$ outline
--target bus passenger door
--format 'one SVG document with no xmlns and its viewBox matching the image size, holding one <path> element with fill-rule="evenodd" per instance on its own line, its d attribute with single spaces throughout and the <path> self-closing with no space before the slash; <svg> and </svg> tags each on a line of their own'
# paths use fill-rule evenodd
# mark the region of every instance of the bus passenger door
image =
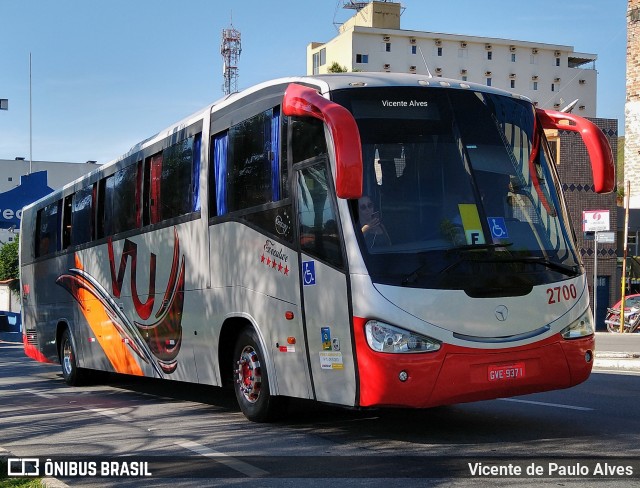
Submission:
<svg viewBox="0 0 640 488">
<path fill-rule="evenodd" d="M 298 226 L 300 246 L 300 280 L 304 321 L 312 380 L 316 400 L 343 405 L 354 405 L 356 397 L 356 380 L 351 333 L 346 266 L 341 244 L 333 183 L 327 167 L 326 158 L 317 158 L 315 163 L 300 165 L 295 174 Z"/>
</svg>

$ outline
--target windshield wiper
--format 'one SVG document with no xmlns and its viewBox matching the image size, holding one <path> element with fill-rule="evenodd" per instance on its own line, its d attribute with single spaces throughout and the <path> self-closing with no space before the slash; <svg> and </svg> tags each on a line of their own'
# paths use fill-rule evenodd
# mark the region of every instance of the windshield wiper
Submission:
<svg viewBox="0 0 640 488">
<path fill-rule="evenodd" d="M 457 251 L 461 252 L 481 250 L 487 250 L 501 248 L 505 248 L 514 244 L 512 243 L 506 243 L 502 244 L 498 243 L 488 243 L 486 244 L 463 245 L 445 250 L 446 254 Z M 412 284 L 421 276 L 424 269 L 430 263 L 428 261 L 422 264 L 412 272 L 405 276 L 401 282 L 401 286 L 407 286 Z M 437 272 L 438 275 L 445 273 L 461 263 L 464 259 L 458 261 Z"/>
<path fill-rule="evenodd" d="M 513 243 L 488 243 L 484 244 L 473 244 L 457 246 L 446 250 L 447 253 L 452 252 L 459 251 L 484 250 L 491 249 L 506 248 L 513 245 Z"/>
<path fill-rule="evenodd" d="M 580 272 L 578 266 L 571 266 L 555 262 L 543 257 L 537 256 L 528 256 L 526 257 L 511 257 L 504 259 L 500 259 L 500 262 L 527 263 L 540 264 L 556 271 L 558 271 L 568 276 L 577 276 Z"/>
</svg>

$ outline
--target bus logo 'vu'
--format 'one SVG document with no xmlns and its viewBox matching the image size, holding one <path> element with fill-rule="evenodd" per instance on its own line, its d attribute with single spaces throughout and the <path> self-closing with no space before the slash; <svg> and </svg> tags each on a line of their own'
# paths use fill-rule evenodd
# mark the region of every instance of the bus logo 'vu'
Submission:
<svg viewBox="0 0 640 488">
<path fill-rule="evenodd" d="M 137 245 L 129 239 L 125 240 L 117 274 L 112 240 L 108 239 L 108 249 L 112 286 L 112 294 L 96 278 L 84 270 L 78 256 L 76 256 L 76 266 L 57 278 L 56 283 L 66 289 L 80 305 L 87 321 L 94 334 L 101 335 L 102 321 L 107 319 L 129 348 L 144 362 L 151 365 L 160 377 L 174 372 L 177 367 L 177 357 L 181 347 L 182 331 L 182 316 L 184 301 L 185 271 L 185 258 L 180 256 L 180 246 L 177 232 L 174 228 L 174 245 L 172 265 L 162 303 L 155 315 L 156 321 L 150 324 L 143 322 L 151 316 L 155 300 L 156 276 L 156 255 L 151 253 L 149 268 L 149 293 L 144 303 L 138 295 L 136 281 L 137 257 Z M 131 260 L 131 295 L 139 321 L 130 319 L 114 299 L 121 296 L 128 258 Z M 112 346 L 105 343 L 105 352 L 117 372 L 131 372 L 136 370 L 126 366 L 127 362 Z M 93 303 L 101 305 L 99 314 L 96 305 L 86 307 L 88 295 L 95 299 Z"/>
<path fill-rule="evenodd" d="M 134 321 L 136 327 L 150 351 L 157 360 L 159 366 L 166 373 L 172 373 L 177 367 L 176 358 L 180 350 L 182 334 L 182 328 L 181 324 L 184 299 L 185 264 L 184 256 L 180 260 L 180 247 L 178 233 L 174 228 L 174 250 L 171 270 L 161 305 L 155 315 L 157 321 L 151 324 L 144 324 L 138 321 Z M 117 274 L 116 276 L 115 256 L 111 239 L 108 240 L 109 261 L 113 293 L 114 297 L 120 297 L 128 258 L 131 262 L 130 284 L 132 300 L 138 317 L 142 320 L 148 319 L 152 312 L 155 301 L 156 255 L 151 252 L 149 268 L 149 291 L 146 301 L 142 302 L 138 294 L 136 281 L 137 259 L 137 244 L 127 239 L 124 243 Z"/>
<path fill-rule="evenodd" d="M 137 245 L 126 238 L 123 248 L 117 278 L 115 271 L 115 261 L 112 241 L 109 237 L 108 246 L 109 260 L 112 284 L 113 295 L 118 299 L 121 295 L 121 291 L 127 264 L 127 259 L 131 257 L 131 264 L 130 283 L 132 299 L 138 316 L 143 320 L 148 319 L 153 308 L 155 297 L 156 261 L 156 255 L 152 252 L 150 256 L 149 273 L 149 291 L 147 299 L 143 304 L 138 296 L 136 275 L 137 265 Z"/>
</svg>

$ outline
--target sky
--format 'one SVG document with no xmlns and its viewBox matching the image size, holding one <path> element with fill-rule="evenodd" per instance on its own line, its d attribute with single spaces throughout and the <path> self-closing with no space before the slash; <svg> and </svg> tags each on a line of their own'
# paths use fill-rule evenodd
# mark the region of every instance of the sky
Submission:
<svg viewBox="0 0 640 488">
<path fill-rule="evenodd" d="M 306 75 L 306 45 L 313 41 L 326 42 L 337 35 L 337 27 L 354 13 L 342 7 L 342 0 L 0 0 L 0 98 L 9 99 L 9 110 L 0 112 L 0 159 L 30 158 L 29 59 L 31 53 L 32 160 L 75 162 L 94 160 L 102 164 L 123 155 L 130 147 L 222 97 L 223 65 L 220 48 L 222 30 L 232 25 L 242 33 L 238 89 L 243 89 L 276 77 Z M 597 54 L 598 87 L 597 117 L 619 119 L 619 134 L 624 134 L 626 34 L 626 0 L 458 0 L 454 2 L 429 0 L 404 0 L 401 29 L 509 39 L 573 46 L 576 52 Z"/>
</svg>

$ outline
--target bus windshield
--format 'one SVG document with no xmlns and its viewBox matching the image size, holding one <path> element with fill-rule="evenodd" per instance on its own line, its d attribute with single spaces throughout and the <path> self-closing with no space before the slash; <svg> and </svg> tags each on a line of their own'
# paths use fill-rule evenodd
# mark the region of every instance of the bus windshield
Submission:
<svg viewBox="0 0 640 488">
<path fill-rule="evenodd" d="M 351 204 L 351 216 L 368 271 L 374 282 L 414 287 L 465 290 L 470 296 L 501 296 L 526 294 L 536 285 L 576 277 L 582 270 L 569 234 L 568 218 L 544 133 L 536 122 L 534 107 L 530 102 L 507 96 L 459 89 L 398 87 L 391 89 L 365 88 L 337 91 L 331 97 L 352 112 L 360 130 L 363 155 L 363 197 Z"/>
</svg>

